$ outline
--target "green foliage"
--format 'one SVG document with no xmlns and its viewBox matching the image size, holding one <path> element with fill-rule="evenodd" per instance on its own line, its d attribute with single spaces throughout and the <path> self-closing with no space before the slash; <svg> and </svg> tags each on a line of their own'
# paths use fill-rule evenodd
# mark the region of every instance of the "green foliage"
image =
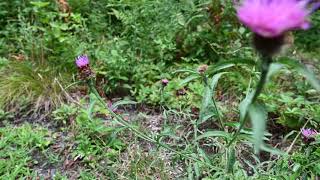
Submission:
<svg viewBox="0 0 320 180">
<path fill-rule="evenodd" d="M 92 168 L 99 166 L 98 162 L 103 161 L 108 162 L 108 164 L 112 164 L 112 162 L 125 145 L 121 140 L 117 138 L 117 134 L 121 129 L 121 128 L 105 122 L 100 118 L 94 116 L 97 115 L 106 115 L 105 113 L 99 104 L 95 105 L 95 100 L 90 105 L 90 106 L 87 110 L 83 109 L 77 115 L 76 120 L 76 124 L 75 129 L 77 133 L 75 139 L 76 147 L 73 153 L 73 157 L 82 159 Z M 102 171 L 107 174 L 112 172 L 112 170 L 106 169 Z"/>
<path fill-rule="evenodd" d="M 307 32 L 295 32 L 295 45 L 285 57 L 276 57 L 271 65 L 264 90 L 255 103 L 251 102 L 258 82 L 261 60 L 250 46 L 250 33 L 237 21 L 233 1 L 195 0 L 178 1 L 168 0 L 155 1 L 145 0 L 77 0 L 59 1 L 37 0 L 30 1 L 18 0 L 0 2 L 0 122 L 18 122 L 22 120 L 33 121 L 28 115 L 30 111 L 39 115 L 44 114 L 59 133 L 66 134 L 63 138 L 67 141 L 60 153 L 66 153 L 67 157 L 63 163 L 63 169 L 71 158 L 78 168 L 80 179 L 104 178 L 161 179 L 218 179 L 222 178 L 239 179 L 284 179 L 311 178 L 319 174 L 319 152 L 318 141 L 311 144 L 301 144 L 298 137 L 291 139 L 292 132 L 285 138 L 287 131 L 299 129 L 306 124 L 314 128 L 319 128 L 320 118 L 319 91 L 320 87 L 318 79 L 319 67 L 319 45 L 318 30 L 320 25 L 319 12 L 312 15 L 313 27 Z M 47 130 L 26 125 L 20 127 L 4 124 L 0 131 L 1 138 L 0 179 L 10 179 L 36 177 L 31 153 L 35 151 L 46 151 L 47 160 L 62 164 L 51 150 L 58 146 L 49 147 L 52 140 L 46 136 L 58 137 L 47 132 Z M 87 97 L 82 97 L 86 91 L 76 79 L 76 69 L 73 58 L 81 54 L 87 54 L 90 58 L 90 65 L 96 77 L 96 85 L 100 94 L 113 101 L 114 97 L 130 96 L 141 104 L 123 109 L 121 105 L 137 104 L 127 100 L 113 103 L 112 110 L 119 106 L 120 112 L 129 111 L 128 120 L 121 119 L 123 114 L 116 115 L 105 109 L 103 102 L 89 95 L 90 103 L 87 103 Z M 136 125 L 130 123 L 140 105 L 150 107 L 160 106 L 160 114 L 155 107 L 152 112 L 142 112 L 147 118 L 137 120 Z M 293 152 L 284 156 L 281 150 L 285 150 L 288 142 L 292 143 Z M 56 172 L 55 179 L 75 178 Z M 199 71 L 199 65 L 209 65 L 208 69 L 203 72 Z M 164 87 L 160 81 L 165 78 L 170 82 Z M 285 130 L 278 132 L 274 128 L 281 125 Z M 264 158 L 264 150 L 271 154 L 269 159 Z M 110 115 L 120 118 L 120 123 Z M 151 114 L 157 114 L 157 117 L 147 117 Z M 259 155 L 255 154 L 259 149 L 263 150 Z M 250 116 L 251 124 L 245 122 Z M 69 103 L 78 99 L 82 102 Z M 302 63 L 309 64 L 307 69 Z M 275 149 L 275 142 L 280 150 Z"/>
<path fill-rule="evenodd" d="M 39 65 L 33 65 L 32 63 L 24 62 L 9 62 L 3 69 L 0 73 L 1 77 L 0 82 L 0 107 L 7 107 L 11 105 L 15 105 L 25 103 L 31 104 L 35 107 L 34 111 L 37 112 L 38 109 L 43 109 L 48 110 L 53 107 L 60 105 L 64 100 L 64 94 L 62 90 L 62 83 L 61 78 L 49 69 L 46 69 Z"/>
<path fill-rule="evenodd" d="M 64 124 L 62 125 L 70 124 L 70 121 L 75 117 L 77 112 L 78 112 L 78 108 L 73 104 L 70 105 L 66 104 L 62 104 L 61 106 L 52 112 L 53 118 L 53 119 L 57 121 L 58 124 Z"/>
<path fill-rule="evenodd" d="M 4 128 L 0 128 L 0 132 L 1 136 L 0 145 L 1 158 L 0 163 L 0 175 L 1 179 L 14 179 L 21 178 L 32 175 L 31 167 L 36 163 L 33 161 L 32 154 L 35 151 L 43 151 L 51 142 L 51 138 L 48 137 L 48 131 L 49 130 L 37 127 L 35 128 L 27 124 L 25 124 L 19 127 L 8 126 Z"/>
</svg>

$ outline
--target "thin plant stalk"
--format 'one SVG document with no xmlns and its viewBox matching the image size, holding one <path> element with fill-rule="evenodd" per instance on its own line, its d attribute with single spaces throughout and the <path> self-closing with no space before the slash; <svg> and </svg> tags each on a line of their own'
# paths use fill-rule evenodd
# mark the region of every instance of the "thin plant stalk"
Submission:
<svg viewBox="0 0 320 180">
<path fill-rule="evenodd" d="M 254 104 L 261 93 L 265 84 L 266 84 L 268 72 L 269 72 L 270 65 L 272 61 L 272 57 L 270 56 L 264 55 L 263 57 L 262 55 L 261 73 L 260 79 L 257 86 L 253 96 L 249 105 Z M 248 109 L 246 109 L 244 118 L 242 122 L 240 122 L 240 126 L 239 128 L 227 146 L 228 147 L 235 141 L 246 123 L 248 119 Z"/>
</svg>

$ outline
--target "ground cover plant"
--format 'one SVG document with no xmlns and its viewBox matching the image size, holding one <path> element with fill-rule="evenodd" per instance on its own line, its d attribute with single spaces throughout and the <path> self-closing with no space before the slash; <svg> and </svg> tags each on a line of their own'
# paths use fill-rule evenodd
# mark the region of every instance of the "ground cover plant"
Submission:
<svg viewBox="0 0 320 180">
<path fill-rule="evenodd" d="M 316 179 L 320 177 L 319 145 L 320 101 L 319 29 L 320 25 L 319 1 L 295 0 L 244 0 L 240 1 L 218 0 L 94 0 L 14 0 L 0 2 L 0 152 L 0 179 Z"/>
</svg>

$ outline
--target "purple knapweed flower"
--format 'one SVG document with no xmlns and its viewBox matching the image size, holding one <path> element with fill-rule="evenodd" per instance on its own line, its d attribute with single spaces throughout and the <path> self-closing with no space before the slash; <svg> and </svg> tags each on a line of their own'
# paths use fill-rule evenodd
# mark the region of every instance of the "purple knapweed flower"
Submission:
<svg viewBox="0 0 320 180">
<path fill-rule="evenodd" d="M 266 38 L 273 38 L 281 35 L 287 31 L 295 29 L 308 29 L 310 25 L 308 18 L 311 12 L 308 8 L 309 0 L 248 0 L 244 0 L 241 5 L 237 7 L 237 15 L 240 21 L 254 32 L 259 35 Z"/>
<path fill-rule="evenodd" d="M 308 128 L 309 129 L 301 129 L 301 132 L 303 136 L 304 137 L 309 139 L 310 138 L 314 138 L 318 133 L 316 130 Z"/>
<path fill-rule="evenodd" d="M 76 65 L 78 68 L 78 69 L 80 77 L 80 79 L 84 79 L 83 80 L 90 78 L 93 74 L 90 67 L 89 63 L 89 59 L 87 55 L 82 55 L 78 56 L 75 60 Z"/>
<path fill-rule="evenodd" d="M 168 86 L 166 85 L 170 82 L 169 81 L 168 79 L 162 79 L 161 82 L 163 86 Z"/>
<path fill-rule="evenodd" d="M 76 64 L 78 68 L 83 68 L 89 65 L 89 59 L 87 55 L 81 55 L 77 57 L 75 61 Z"/>
</svg>

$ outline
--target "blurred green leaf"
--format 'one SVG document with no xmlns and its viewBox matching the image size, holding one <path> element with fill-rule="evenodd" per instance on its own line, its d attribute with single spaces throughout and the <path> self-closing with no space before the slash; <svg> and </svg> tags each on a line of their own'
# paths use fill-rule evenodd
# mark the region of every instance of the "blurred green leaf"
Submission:
<svg viewBox="0 0 320 180">
<path fill-rule="evenodd" d="M 192 74 L 194 75 L 191 75 L 184 79 L 179 83 L 179 87 L 181 87 L 190 82 L 191 81 L 195 80 L 196 79 L 200 78 L 202 77 L 196 74 Z"/>
<path fill-rule="evenodd" d="M 227 164 L 226 169 L 227 173 L 232 173 L 233 171 L 233 167 L 236 161 L 236 157 L 235 150 L 233 147 L 230 147 L 227 152 Z"/>
<path fill-rule="evenodd" d="M 245 98 L 245 99 L 242 100 L 239 106 L 240 116 L 240 122 L 243 122 L 246 117 L 245 117 L 247 113 L 249 106 L 251 103 L 254 93 L 255 92 L 248 92 L 248 93 Z"/>
<path fill-rule="evenodd" d="M 269 68 L 269 71 L 267 76 L 267 80 L 268 82 L 271 77 L 272 76 L 280 71 L 284 66 L 283 64 L 277 63 L 272 63 Z"/>
<path fill-rule="evenodd" d="M 260 146 L 263 144 L 263 140 L 266 127 L 267 115 L 267 114 L 264 108 L 260 105 L 255 103 L 256 104 L 251 104 L 249 108 L 249 114 L 253 128 L 253 133 L 255 149 L 255 152 L 258 153 L 260 149 Z"/>
<path fill-rule="evenodd" d="M 49 5 L 51 3 L 49 2 L 42 2 L 36 1 L 32 1 L 29 3 L 39 8 L 45 7 Z"/>
</svg>

